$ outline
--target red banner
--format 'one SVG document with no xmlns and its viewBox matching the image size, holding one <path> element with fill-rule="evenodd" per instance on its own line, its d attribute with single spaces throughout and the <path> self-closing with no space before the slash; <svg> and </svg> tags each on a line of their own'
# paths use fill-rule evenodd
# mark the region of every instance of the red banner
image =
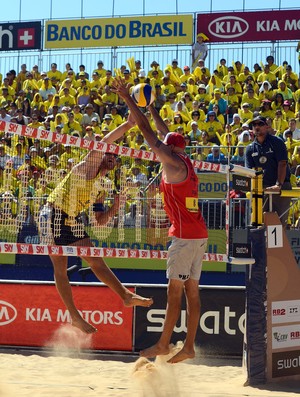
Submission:
<svg viewBox="0 0 300 397">
<path fill-rule="evenodd" d="M 300 34 L 300 9 L 296 10 L 271 11 L 249 12 L 214 13 L 202 14 L 198 14 L 197 19 L 197 33 L 204 33 L 209 39 L 209 43 L 218 42 L 222 42 L 271 41 L 299 40 Z"/>
<path fill-rule="evenodd" d="M 65 308 L 60 299 L 54 285 L 5 284 L 1 284 L 0 293 L 0 345 L 48 347 L 66 346 L 106 350 L 113 350 L 132 351 L 132 338 L 133 308 L 125 308 L 119 297 L 107 287 L 97 286 L 72 286 L 75 302 L 84 319 L 92 324 L 98 329 L 97 333 L 89 336 L 69 325 L 70 321 L 69 313 Z"/>
</svg>

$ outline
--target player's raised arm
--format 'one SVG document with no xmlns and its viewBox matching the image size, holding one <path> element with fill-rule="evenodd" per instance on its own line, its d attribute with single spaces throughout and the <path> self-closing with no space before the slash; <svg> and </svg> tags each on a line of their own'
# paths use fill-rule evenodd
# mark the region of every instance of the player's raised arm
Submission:
<svg viewBox="0 0 300 397">
<path fill-rule="evenodd" d="M 102 159 L 105 153 L 95 150 L 91 150 L 86 156 L 78 165 L 73 168 L 73 172 L 80 174 L 85 174 L 89 180 L 93 178 L 97 175 L 99 170 L 99 166 Z M 103 137 L 102 142 L 109 144 L 113 143 L 120 138 L 131 128 L 135 125 L 134 119 L 130 116 L 127 121 L 119 126 L 115 129 L 107 134 L 107 135 Z"/>
<path fill-rule="evenodd" d="M 169 133 L 169 130 L 167 126 L 160 116 L 158 112 L 155 108 L 153 102 L 152 104 L 148 106 L 148 108 L 151 114 L 154 121 L 156 127 L 160 134 L 164 137 Z"/>
<path fill-rule="evenodd" d="M 116 78 L 113 83 L 113 89 L 126 103 L 131 113 L 133 118 L 141 131 L 152 150 L 159 156 L 161 161 L 165 163 L 176 164 L 177 162 L 172 155 L 171 148 L 163 143 L 156 135 L 152 129 L 146 117 L 140 110 L 129 93 L 128 89 L 124 81 L 120 78 Z"/>
</svg>

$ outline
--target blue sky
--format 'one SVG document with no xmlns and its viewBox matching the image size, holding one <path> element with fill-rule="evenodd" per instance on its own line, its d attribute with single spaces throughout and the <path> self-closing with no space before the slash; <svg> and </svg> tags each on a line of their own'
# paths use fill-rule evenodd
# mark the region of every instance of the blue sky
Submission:
<svg viewBox="0 0 300 397">
<path fill-rule="evenodd" d="M 181 13 L 201 11 L 205 12 L 213 10 L 214 11 L 251 10 L 258 9 L 299 8 L 299 0 L 267 0 L 262 3 L 261 0 L 236 0 L 233 2 L 224 2 L 224 0 L 163 0 L 69 0 L 65 1 L 61 0 L 44 0 L 40 2 L 34 2 L 31 0 L 9 0 L 9 6 L 1 8 L 1 22 L 24 20 L 48 19 L 51 17 L 57 19 L 85 17 L 108 17 L 122 15 L 137 15 L 167 13 Z"/>
</svg>

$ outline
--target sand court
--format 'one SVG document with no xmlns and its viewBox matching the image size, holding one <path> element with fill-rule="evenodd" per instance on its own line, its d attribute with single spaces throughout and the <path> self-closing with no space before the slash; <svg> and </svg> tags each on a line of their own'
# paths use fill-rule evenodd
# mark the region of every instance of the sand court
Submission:
<svg viewBox="0 0 300 397">
<path fill-rule="evenodd" d="M 127 362 L 110 359 L 99 359 L 96 354 L 95 359 L 77 358 L 52 356 L 28 355 L 0 353 L 0 397 L 7 397 L 51 397 L 72 397 L 93 396 L 112 397 L 116 396 L 125 397 L 220 397 L 233 397 L 237 396 L 258 397 L 294 397 L 299 396 L 300 386 L 295 384 L 275 385 L 270 386 L 264 385 L 259 388 L 244 386 L 245 377 L 240 360 L 225 360 L 197 358 L 190 362 L 179 363 L 174 365 L 166 363 L 164 358 L 151 361 L 139 362 L 142 360 L 135 357 L 132 362 Z"/>
<path fill-rule="evenodd" d="M 82 397 L 90 396 L 113 397 L 240 397 L 295 397 L 300 395 L 300 385 L 290 382 L 280 385 L 264 385 L 259 388 L 243 386 L 246 378 L 241 359 L 221 359 L 204 357 L 198 347 L 195 359 L 175 364 L 167 364 L 168 360 L 177 353 L 182 346 L 182 342 L 178 342 L 176 346 L 172 346 L 169 355 L 159 356 L 154 360 L 150 360 L 126 353 L 122 354 L 97 353 L 93 354 L 87 350 L 92 344 L 91 336 L 87 336 L 71 325 L 67 325 L 58 329 L 49 340 L 44 350 L 35 351 L 30 349 L 21 351 L 0 349 L 0 397 Z"/>
</svg>

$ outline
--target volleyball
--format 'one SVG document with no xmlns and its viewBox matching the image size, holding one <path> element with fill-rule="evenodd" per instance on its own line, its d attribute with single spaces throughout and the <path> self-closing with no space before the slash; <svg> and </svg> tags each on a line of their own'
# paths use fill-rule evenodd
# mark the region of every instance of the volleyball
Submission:
<svg viewBox="0 0 300 397">
<path fill-rule="evenodd" d="M 150 105 L 155 99 L 155 94 L 153 88 L 148 84 L 144 83 L 140 83 L 133 87 L 132 93 L 132 97 L 137 105 L 137 106 L 141 107 L 145 107 Z"/>
</svg>

